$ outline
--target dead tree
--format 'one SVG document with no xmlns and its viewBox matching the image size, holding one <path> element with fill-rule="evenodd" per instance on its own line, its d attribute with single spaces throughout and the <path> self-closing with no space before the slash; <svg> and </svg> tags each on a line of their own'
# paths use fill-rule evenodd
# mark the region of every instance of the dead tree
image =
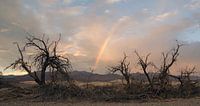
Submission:
<svg viewBox="0 0 200 106">
<path fill-rule="evenodd" d="M 198 82 L 196 82 L 191 79 L 191 75 L 195 73 L 195 69 L 197 69 L 195 67 L 191 68 L 186 67 L 186 68 L 182 70 L 180 75 L 178 76 L 172 75 L 168 75 L 171 77 L 177 79 L 180 83 L 180 87 L 178 88 L 182 88 L 182 87 L 196 84 Z"/>
<path fill-rule="evenodd" d="M 126 87 L 129 88 L 130 88 L 131 80 L 131 72 L 130 74 L 131 71 L 129 67 L 130 63 L 130 62 L 127 63 L 126 61 L 127 57 L 125 53 L 124 52 L 124 57 L 120 62 L 118 65 L 111 67 L 108 68 L 109 71 L 113 73 L 120 72 L 124 78 L 126 82 Z"/>
<path fill-rule="evenodd" d="M 138 63 L 141 67 L 148 81 L 150 86 L 151 86 L 152 89 L 153 87 L 153 85 L 152 80 L 149 75 L 147 70 L 148 66 L 151 66 L 149 65 L 154 66 L 153 62 L 148 61 L 150 54 L 150 53 L 145 56 L 145 58 L 142 58 L 136 50 L 135 53 L 137 55 L 138 59 Z"/>
<path fill-rule="evenodd" d="M 21 49 L 18 43 L 15 43 L 17 46 L 18 51 L 20 55 L 19 59 L 17 59 L 17 60 L 5 69 L 10 68 L 16 69 L 19 68 L 25 70 L 28 74 L 29 76 L 33 78 L 35 82 L 39 85 L 45 85 L 45 74 L 47 71 L 54 72 L 58 72 L 65 76 L 65 77 L 69 82 L 69 77 L 68 72 L 72 69 L 71 64 L 68 58 L 61 55 L 57 54 L 57 47 L 60 41 L 60 38 L 56 41 L 49 42 L 49 39 L 44 39 L 44 35 L 42 38 L 40 38 L 30 35 L 25 39 L 27 40 L 24 46 Z M 27 60 L 27 55 L 25 55 L 25 52 L 29 50 L 27 49 L 31 49 L 35 51 L 34 52 Z"/>
<path fill-rule="evenodd" d="M 180 82 L 179 91 L 181 95 L 188 96 L 192 93 L 190 92 L 194 92 L 196 90 L 193 88 L 196 88 L 196 84 L 198 83 L 198 79 L 197 81 L 191 79 L 191 75 L 195 73 L 195 67 L 191 68 L 186 67 L 186 68 L 182 70 L 180 75 L 179 76 L 171 75 L 170 76 L 176 79 Z"/>
<path fill-rule="evenodd" d="M 159 77 L 158 75 L 159 82 L 161 89 L 165 89 L 165 88 L 169 83 L 169 79 L 170 69 L 174 64 L 176 62 L 179 55 L 179 51 L 182 46 L 182 44 L 180 44 L 177 42 L 176 48 L 173 49 L 166 53 L 162 53 L 163 61 L 161 65 L 161 68 L 159 69 L 160 73 L 159 71 Z"/>
<path fill-rule="evenodd" d="M 0 86 L 2 83 L 3 76 L 2 78 L 3 73 L 1 71 L 0 73 Z"/>
</svg>

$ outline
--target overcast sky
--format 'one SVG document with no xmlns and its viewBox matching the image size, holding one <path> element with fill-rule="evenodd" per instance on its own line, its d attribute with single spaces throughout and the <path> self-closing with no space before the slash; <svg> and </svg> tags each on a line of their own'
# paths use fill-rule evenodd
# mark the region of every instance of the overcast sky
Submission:
<svg viewBox="0 0 200 106">
<path fill-rule="evenodd" d="M 45 33 L 49 37 L 52 39 L 58 38 L 60 32 L 62 35 L 62 41 L 59 50 L 69 55 L 75 70 L 89 70 L 90 67 L 96 67 L 96 72 L 101 73 L 106 73 L 106 67 L 118 62 L 123 56 L 123 52 L 127 53 L 132 64 L 133 71 L 138 69 L 135 65 L 137 60 L 133 53 L 135 49 L 143 55 L 150 53 L 152 54 L 150 59 L 155 62 L 158 66 L 161 59 L 161 52 L 164 52 L 175 46 L 177 40 L 186 44 L 181 50 L 180 58 L 175 66 L 177 70 L 182 67 L 195 65 L 199 69 L 200 61 L 200 0 L 0 0 L 0 71 L 14 61 L 19 56 L 13 43 L 16 42 L 23 44 L 26 36 L 26 32 L 32 33 L 36 36 L 40 36 Z M 17 72 L 13 71 L 12 73 L 18 74 L 23 72 Z"/>
</svg>

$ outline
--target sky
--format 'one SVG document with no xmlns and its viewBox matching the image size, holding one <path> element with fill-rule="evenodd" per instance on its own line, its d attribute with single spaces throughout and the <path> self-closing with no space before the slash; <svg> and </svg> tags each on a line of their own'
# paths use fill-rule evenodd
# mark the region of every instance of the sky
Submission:
<svg viewBox="0 0 200 106">
<path fill-rule="evenodd" d="M 180 49 L 180 56 L 171 73 L 179 73 L 178 70 L 188 66 L 196 66 L 199 70 L 200 62 L 200 0 L 0 0 L 0 69 L 1 71 L 20 56 L 12 42 L 19 42 L 20 45 L 23 45 L 28 32 L 36 36 L 41 36 L 44 34 L 51 39 L 57 39 L 61 33 L 61 42 L 59 49 L 61 52 L 68 55 L 75 70 L 88 71 L 91 67 L 95 68 L 95 73 L 107 73 L 106 67 L 116 64 L 123 56 L 124 51 L 127 54 L 131 63 L 131 68 L 133 72 L 139 71 L 140 69 L 137 65 L 137 59 L 133 52 L 136 50 L 143 56 L 149 53 L 152 53 L 150 58 L 158 67 L 161 62 L 161 53 L 165 52 L 176 46 L 176 40 L 185 44 L 186 45 Z M 18 70 L 6 70 L 8 71 L 3 71 L 4 75 L 9 75 L 11 74 L 18 75 L 26 73 Z"/>
</svg>

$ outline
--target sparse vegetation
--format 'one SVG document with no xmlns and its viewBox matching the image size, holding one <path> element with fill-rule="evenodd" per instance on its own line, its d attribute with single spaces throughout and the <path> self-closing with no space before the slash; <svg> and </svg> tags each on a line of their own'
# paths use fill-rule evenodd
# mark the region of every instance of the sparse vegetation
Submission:
<svg viewBox="0 0 200 106">
<path fill-rule="evenodd" d="M 126 80 L 125 87 L 120 83 L 110 85 L 102 86 L 89 86 L 89 82 L 86 83 L 86 86 L 79 86 L 74 83 L 71 79 L 68 73 L 72 68 L 69 59 L 58 54 L 57 53 L 57 47 L 60 40 L 54 41 L 49 44 L 49 39 L 44 40 L 44 36 L 42 39 L 33 36 L 29 36 L 26 43 L 22 49 L 19 45 L 20 44 L 16 43 L 20 56 L 21 57 L 8 67 L 6 68 L 13 68 L 15 69 L 20 68 L 28 72 L 28 75 L 33 78 L 36 83 L 41 86 L 37 86 L 25 89 L 14 87 L 15 91 L 19 96 L 16 98 L 22 98 L 27 97 L 41 100 L 80 99 L 84 100 L 107 101 L 114 101 L 137 100 L 141 100 L 166 98 L 175 97 L 184 97 L 199 96 L 200 92 L 198 82 L 198 80 L 192 80 L 191 77 L 195 70 L 195 68 L 187 68 L 181 71 L 181 74 L 177 76 L 171 74 L 171 68 L 177 60 L 179 55 L 179 51 L 182 46 L 182 44 L 177 43 L 176 48 L 173 49 L 166 53 L 162 53 L 162 58 L 161 67 L 157 68 L 153 62 L 149 60 L 150 53 L 143 57 L 136 50 L 135 53 L 138 58 L 138 62 L 137 62 L 146 78 L 145 82 L 133 80 L 131 71 L 130 66 L 130 62 L 126 62 L 128 57 L 125 53 L 122 60 L 115 66 L 108 68 L 109 72 L 115 73 L 119 73 Z M 24 56 L 24 52 L 29 48 L 32 48 L 35 52 L 30 61 L 26 61 L 27 58 Z M 45 72 L 51 71 L 51 78 L 50 83 L 46 83 L 45 76 Z M 149 76 L 149 67 L 153 67 L 158 72 L 153 76 Z M 170 83 L 171 78 L 175 78 L 180 84 L 174 84 Z M 58 81 L 59 74 L 64 76 L 65 80 Z M 12 92 L 4 95 L 12 95 Z M 39 75 L 37 71 L 42 72 Z M 33 72 L 33 69 L 38 70 Z"/>
</svg>

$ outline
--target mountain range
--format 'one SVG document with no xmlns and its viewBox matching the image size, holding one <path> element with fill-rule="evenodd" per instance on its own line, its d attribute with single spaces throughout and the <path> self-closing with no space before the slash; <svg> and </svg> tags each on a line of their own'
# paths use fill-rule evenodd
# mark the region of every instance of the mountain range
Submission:
<svg viewBox="0 0 200 106">
<path fill-rule="evenodd" d="M 83 82 L 107 82 L 115 80 L 122 79 L 122 76 L 118 74 L 100 74 L 94 73 L 83 71 L 71 71 L 73 72 L 69 72 L 71 73 L 69 74 L 72 79 L 75 80 Z M 8 76 L 3 76 L 4 80 L 9 81 L 15 82 L 28 81 L 33 81 L 33 80 L 29 75 L 25 75 L 17 76 L 10 75 Z M 132 76 L 134 79 L 146 81 L 146 76 L 144 74 L 140 73 L 132 73 Z M 50 72 L 46 72 L 46 80 L 49 80 L 50 78 Z M 192 76 L 191 80 L 192 79 L 200 79 L 200 77 L 198 76 Z M 148 74 L 152 77 L 155 73 L 150 73 Z"/>
</svg>

